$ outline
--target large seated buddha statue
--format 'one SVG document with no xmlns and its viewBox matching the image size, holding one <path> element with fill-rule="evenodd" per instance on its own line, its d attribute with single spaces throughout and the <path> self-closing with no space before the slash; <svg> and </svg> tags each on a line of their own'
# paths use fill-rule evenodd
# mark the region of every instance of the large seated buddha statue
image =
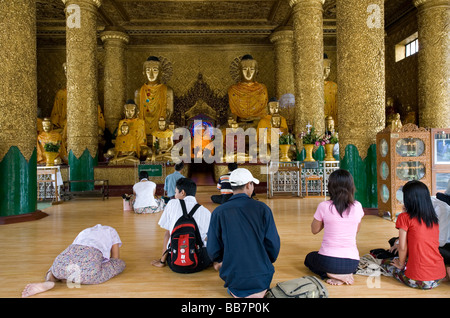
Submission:
<svg viewBox="0 0 450 318">
<path fill-rule="evenodd" d="M 263 83 L 258 83 L 255 79 L 258 72 L 258 65 L 256 60 L 250 55 L 244 55 L 239 61 L 237 65 L 237 74 L 240 76 L 235 78 L 238 82 L 230 87 L 228 90 L 228 94 L 230 110 L 235 118 L 237 123 L 245 129 L 249 125 L 245 126 L 244 124 L 253 122 L 255 127 L 260 119 L 267 115 L 267 111 L 268 95 L 267 88 Z"/>
<path fill-rule="evenodd" d="M 268 104 L 269 113 L 258 122 L 257 131 L 257 135 L 259 139 L 261 131 L 260 129 L 268 131 L 267 139 L 270 143 L 270 132 L 271 128 L 278 128 L 282 134 L 288 134 L 288 127 L 287 123 L 286 118 L 279 114 L 279 102 L 275 99 L 271 99 Z"/>
<path fill-rule="evenodd" d="M 56 145 L 59 145 L 59 155 L 54 159 L 60 159 L 58 160 L 67 163 L 67 158 L 65 157 L 66 151 L 62 142 L 63 139 L 61 134 L 57 131 L 53 129 L 53 125 L 49 117 L 42 120 L 42 131 L 38 134 L 37 139 L 37 163 L 42 164 L 47 162 L 47 158 L 45 152 L 45 145 L 49 143 Z"/>
<path fill-rule="evenodd" d="M 173 90 L 164 83 L 171 75 L 169 69 L 165 68 L 161 61 L 158 57 L 151 56 L 143 63 L 143 72 L 147 79 L 147 83 L 143 84 L 140 89 L 136 93 L 136 100 L 139 106 L 139 117 L 145 121 L 146 134 L 151 135 L 153 131 L 158 130 L 158 122 L 160 117 L 163 117 L 170 121 L 170 118 L 173 112 Z"/>
<path fill-rule="evenodd" d="M 145 124 L 143 120 L 138 117 L 138 108 L 133 100 L 128 100 L 124 106 L 124 119 L 120 120 L 118 125 L 117 136 L 115 142 L 115 146 L 113 150 L 108 150 L 108 155 L 115 158 L 108 163 L 111 164 L 125 164 L 126 162 L 133 163 L 136 161 L 132 157 L 138 159 L 147 157 L 149 153 L 149 148 L 147 145 L 147 138 L 145 132 Z"/>
<path fill-rule="evenodd" d="M 153 146 L 152 155 L 152 161 L 163 161 L 172 160 L 171 151 L 174 145 L 173 138 L 173 130 L 169 128 L 164 117 L 160 117 L 158 123 L 158 128 L 152 132 L 152 138 L 151 142 Z"/>
</svg>

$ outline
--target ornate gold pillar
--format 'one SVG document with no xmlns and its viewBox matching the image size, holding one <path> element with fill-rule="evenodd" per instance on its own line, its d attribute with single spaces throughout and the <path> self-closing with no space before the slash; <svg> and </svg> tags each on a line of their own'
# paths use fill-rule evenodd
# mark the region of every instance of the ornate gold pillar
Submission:
<svg viewBox="0 0 450 318">
<path fill-rule="evenodd" d="M 419 38 L 418 73 L 419 125 L 423 127 L 440 128 L 445 128 L 450 127 L 450 0 L 415 0 L 414 3 L 418 10 L 418 30 Z"/>
<path fill-rule="evenodd" d="M 276 30 L 270 37 L 270 41 L 274 44 L 275 52 L 275 63 L 276 71 L 275 75 L 276 83 L 276 96 L 278 100 L 283 95 L 288 93 L 293 94 L 295 93 L 294 86 L 293 52 L 293 30 L 289 28 L 290 29 L 284 29 Z"/>
<path fill-rule="evenodd" d="M 126 63 L 125 54 L 126 46 L 129 41 L 129 37 L 123 29 L 117 28 L 107 27 L 100 35 L 102 42 L 103 40 L 105 51 L 104 74 L 104 112 L 106 127 L 112 134 L 123 117 L 123 109 L 126 99 Z"/>
<path fill-rule="evenodd" d="M 36 211 L 37 193 L 36 167 L 37 117 L 37 68 L 36 45 L 36 5 L 34 0 L 5 0 L 0 2 L 0 55 L 2 59 L 0 63 L 0 72 L 1 76 L 0 85 L 0 224 L 7 223 L 18 215 L 27 214 Z"/>
<path fill-rule="evenodd" d="M 309 123 L 315 126 L 317 133 L 323 133 L 325 125 L 324 110 L 324 92 L 323 69 L 323 5 L 325 0 L 290 0 L 289 2 L 293 10 L 294 44 L 294 64 L 295 108 L 295 132 L 299 133 L 306 130 L 306 125 Z"/>
<path fill-rule="evenodd" d="M 67 79 L 67 149 L 69 157 L 70 173 L 70 180 L 89 180 L 94 179 L 94 166 L 97 160 L 98 142 L 98 116 L 97 63 L 97 12 L 102 0 L 62 0 L 66 7 L 66 33 Z"/>
<path fill-rule="evenodd" d="M 357 199 L 365 207 L 377 204 L 376 195 L 376 134 L 385 127 L 385 57 L 384 34 L 384 0 L 350 0 L 346 1 L 337 1 L 337 70 L 339 117 L 339 138 L 341 167 L 348 170 L 352 173 L 357 189 Z"/>
</svg>

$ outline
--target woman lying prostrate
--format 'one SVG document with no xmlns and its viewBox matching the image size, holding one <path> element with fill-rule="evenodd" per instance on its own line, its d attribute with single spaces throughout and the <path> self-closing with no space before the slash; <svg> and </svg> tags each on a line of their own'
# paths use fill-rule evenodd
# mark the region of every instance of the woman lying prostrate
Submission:
<svg viewBox="0 0 450 318">
<path fill-rule="evenodd" d="M 55 286 L 55 282 L 62 281 L 66 281 L 82 284 L 100 284 L 121 273 L 125 268 L 125 262 L 119 258 L 119 249 L 122 243 L 116 230 L 110 226 L 98 225 L 86 229 L 80 232 L 71 245 L 55 258 L 53 264 L 47 273 L 44 282 L 28 284 L 22 292 L 22 297 L 27 297 L 50 290 Z"/>
</svg>

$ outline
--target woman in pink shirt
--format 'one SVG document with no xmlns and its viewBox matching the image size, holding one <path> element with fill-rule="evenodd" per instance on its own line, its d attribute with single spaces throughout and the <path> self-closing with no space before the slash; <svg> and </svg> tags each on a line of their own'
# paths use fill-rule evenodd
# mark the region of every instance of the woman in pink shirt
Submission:
<svg viewBox="0 0 450 318">
<path fill-rule="evenodd" d="M 352 176 L 348 171 L 340 169 L 333 172 L 329 178 L 328 189 L 330 196 L 330 200 L 322 202 L 317 207 L 311 227 L 312 234 L 318 234 L 323 228 L 324 232 L 321 247 L 319 251 L 309 253 L 305 259 L 305 265 L 313 272 L 318 275 L 328 283 L 334 285 L 351 284 L 354 282 L 353 273 L 356 272 L 360 258 L 356 243 L 356 237 L 364 212 L 360 203 L 354 199 L 355 186 Z"/>
</svg>

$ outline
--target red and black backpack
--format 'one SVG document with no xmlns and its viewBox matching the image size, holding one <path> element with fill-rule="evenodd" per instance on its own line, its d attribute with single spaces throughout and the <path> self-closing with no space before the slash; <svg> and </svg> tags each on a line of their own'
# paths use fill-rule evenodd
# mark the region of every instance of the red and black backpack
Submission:
<svg viewBox="0 0 450 318">
<path fill-rule="evenodd" d="M 201 256 L 203 244 L 197 224 L 193 217 L 194 214 L 201 205 L 197 203 L 188 214 L 184 200 L 179 200 L 182 208 L 183 214 L 176 222 L 171 233 L 171 241 L 168 248 L 168 254 L 167 261 L 169 266 L 174 272 L 183 273 L 192 273 L 198 271 L 200 262 L 202 261 Z"/>
</svg>

